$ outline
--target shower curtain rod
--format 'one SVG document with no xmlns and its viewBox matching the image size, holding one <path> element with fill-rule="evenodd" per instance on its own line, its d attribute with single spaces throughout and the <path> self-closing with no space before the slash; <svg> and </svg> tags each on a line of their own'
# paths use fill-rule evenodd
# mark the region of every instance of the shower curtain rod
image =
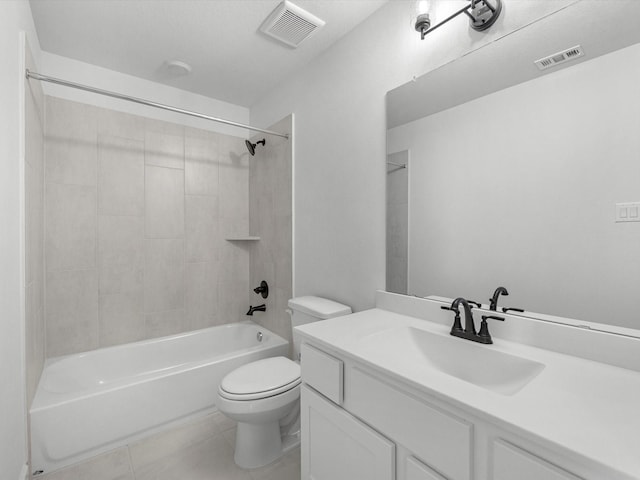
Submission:
<svg viewBox="0 0 640 480">
<path fill-rule="evenodd" d="M 32 78 L 36 80 L 52 83 L 111 97 L 136 103 L 156 108 L 170 111 L 195 117 L 262 133 L 282 137 L 288 139 L 289 135 L 269 130 L 263 129 L 240 123 L 211 116 L 146 100 L 139 98 L 113 92 L 92 87 L 36 73 L 26 69 L 26 79 Z"/>
</svg>

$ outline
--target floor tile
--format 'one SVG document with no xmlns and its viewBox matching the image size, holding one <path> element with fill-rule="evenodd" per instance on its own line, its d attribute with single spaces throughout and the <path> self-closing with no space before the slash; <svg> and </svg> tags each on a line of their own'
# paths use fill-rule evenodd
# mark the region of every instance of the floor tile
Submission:
<svg viewBox="0 0 640 480">
<path fill-rule="evenodd" d="M 288 464 L 282 461 L 278 461 L 270 468 L 265 467 L 249 472 L 254 480 L 300 480 L 301 476 L 300 465 Z"/>
<path fill-rule="evenodd" d="M 205 417 L 168 431 L 159 433 L 135 443 L 131 444 L 129 448 L 133 467 L 136 470 L 148 467 L 155 462 L 214 436 L 220 433 L 219 425 L 216 421 L 216 414 L 212 414 Z"/>
<path fill-rule="evenodd" d="M 193 480 L 254 480 L 248 472 L 236 466 L 233 460 L 233 450 L 222 436 L 218 435 L 166 456 L 147 466 L 135 469 L 136 480 L 182 480 L 186 479 Z"/>
<path fill-rule="evenodd" d="M 220 431 L 224 431 L 236 428 L 236 421 L 232 420 L 220 412 L 217 412 L 212 415 L 214 415 L 214 419 L 218 424 Z"/>
<path fill-rule="evenodd" d="M 123 447 L 92 458 L 86 461 L 58 471 L 40 476 L 34 477 L 40 480 L 102 480 L 135 480 L 129 459 L 127 447 Z"/>
</svg>

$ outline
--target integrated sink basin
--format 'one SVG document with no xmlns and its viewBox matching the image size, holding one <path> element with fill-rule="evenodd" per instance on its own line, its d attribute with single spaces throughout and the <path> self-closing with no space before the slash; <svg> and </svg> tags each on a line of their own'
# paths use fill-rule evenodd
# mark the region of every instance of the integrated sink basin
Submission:
<svg viewBox="0 0 640 480">
<path fill-rule="evenodd" d="M 438 334 L 412 327 L 400 327 L 367 336 L 361 339 L 359 349 L 368 356 L 383 356 L 386 360 L 395 359 L 393 363 L 397 365 L 401 362 L 408 362 L 413 367 L 431 368 L 440 372 L 491 391 L 505 395 L 513 395 L 530 382 L 545 368 L 544 364 L 517 356 L 499 351 L 489 346 L 479 345 L 464 339 Z"/>
</svg>

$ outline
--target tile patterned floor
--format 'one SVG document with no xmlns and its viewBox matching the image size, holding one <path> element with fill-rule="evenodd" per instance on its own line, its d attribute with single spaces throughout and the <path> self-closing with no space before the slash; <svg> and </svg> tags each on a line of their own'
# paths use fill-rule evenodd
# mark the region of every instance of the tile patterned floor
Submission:
<svg viewBox="0 0 640 480">
<path fill-rule="evenodd" d="M 261 468 L 250 470 L 241 469 L 234 464 L 235 423 L 218 413 L 214 413 L 204 418 L 165 432 L 159 433 L 142 440 L 90 459 L 82 463 L 51 473 L 35 477 L 38 480 L 300 480 L 300 451 L 299 447 L 289 452 L 276 462 Z"/>
</svg>

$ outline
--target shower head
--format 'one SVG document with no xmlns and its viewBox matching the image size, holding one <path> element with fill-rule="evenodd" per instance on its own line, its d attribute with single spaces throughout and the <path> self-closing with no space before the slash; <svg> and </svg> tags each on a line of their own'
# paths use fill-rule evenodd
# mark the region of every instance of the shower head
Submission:
<svg viewBox="0 0 640 480">
<path fill-rule="evenodd" d="M 250 140 L 245 140 L 245 143 L 248 150 L 251 155 L 254 156 L 255 154 L 255 147 L 259 144 L 266 145 L 266 139 L 261 139 L 263 140 L 258 141 L 255 143 L 251 143 Z"/>
</svg>

